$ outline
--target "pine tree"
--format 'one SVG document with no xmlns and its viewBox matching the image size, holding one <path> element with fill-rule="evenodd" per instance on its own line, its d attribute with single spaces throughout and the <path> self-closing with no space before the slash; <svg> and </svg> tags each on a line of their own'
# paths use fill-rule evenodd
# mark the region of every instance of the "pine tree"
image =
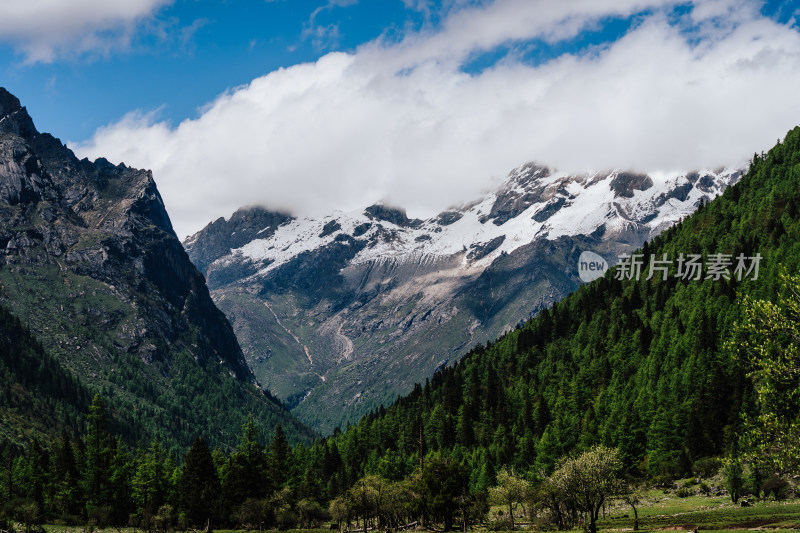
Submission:
<svg viewBox="0 0 800 533">
<path fill-rule="evenodd" d="M 133 501 L 133 496 L 131 488 L 131 480 L 134 474 L 133 457 L 124 447 L 118 438 L 114 438 L 112 442 L 112 461 L 109 479 L 111 499 L 113 503 L 111 510 L 111 521 L 115 524 L 122 524 L 127 523 L 131 514 L 135 512 L 136 508 Z"/>
<path fill-rule="evenodd" d="M 79 473 L 72 443 L 67 432 L 63 430 L 60 438 L 55 445 L 55 452 L 51 467 L 49 494 L 51 511 L 61 518 L 79 515 L 81 506 L 80 502 Z"/>
<path fill-rule="evenodd" d="M 249 416 L 242 428 L 242 433 L 237 450 L 230 456 L 226 473 L 222 482 L 223 506 L 231 511 L 249 498 L 262 499 L 272 492 L 273 488 L 271 481 L 267 476 L 267 456 L 258 441 L 258 431 L 255 425 L 253 417 Z"/>
<path fill-rule="evenodd" d="M 458 496 L 469 495 L 469 477 L 463 464 L 448 458 L 435 456 L 426 462 L 419 477 L 416 481 L 414 489 L 421 496 L 424 510 L 427 515 L 434 520 L 443 523 L 444 531 L 450 531 L 453 525 L 455 513 L 458 508 Z"/>
<path fill-rule="evenodd" d="M 159 442 L 154 440 L 147 450 L 138 450 L 136 460 L 136 470 L 132 480 L 134 500 L 143 522 L 143 527 L 149 526 L 158 509 L 165 503 L 169 490 L 169 473 L 165 467 L 165 454 Z"/>
<path fill-rule="evenodd" d="M 47 471 L 49 464 L 49 456 L 39 443 L 38 439 L 34 438 L 28 456 L 28 471 L 27 480 L 29 485 L 28 490 L 29 495 L 40 507 L 44 507 L 44 501 Z"/>
<path fill-rule="evenodd" d="M 269 450 L 270 474 L 272 481 L 276 487 L 282 487 L 288 480 L 290 448 L 283 431 L 282 426 L 278 424 L 270 444 Z"/>
<path fill-rule="evenodd" d="M 85 440 L 86 451 L 84 477 L 84 488 L 87 501 L 87 507 L 92 508 L 110 504 L 109 481 L 109 476 L 111 464 L 111 435 L 108 430 L 108 420 L 104 400 L 100 394 L 96 394 L 93 399 L 87 419 L 87 430 Z"/>
<path fill-rule="evenodd" d="M 216 517 L 216 511 L 221 488 L 210 450 L 203 439 L 198 436 L 187 454 L 179 484 L 178 495 L 181 509 L 185 511 L 190 524 L 196 526 L 203 526 L 213 521 Z"/>
<path fill-rule="evenodd" d="M 473 427 L 473 422 L 470 414 L 472 410 L 469 405 L 463 405 L 459 408 L 458 417 L 458 422 L 456 428 L 456 436 L 459 444 L 465 447 L 472 447 L 475 441 Z"/>
<path fill-rule="evenodd" d="M 14 464 L 15 454 L 11 445 L 6 442 L 0 454 L 0 469 L 2 469 L 2 492 L 0 492 L 0 498 L 5 502 L 12 500 L 16 497 L 16 488 L 14 476 Z"/>
</svg>

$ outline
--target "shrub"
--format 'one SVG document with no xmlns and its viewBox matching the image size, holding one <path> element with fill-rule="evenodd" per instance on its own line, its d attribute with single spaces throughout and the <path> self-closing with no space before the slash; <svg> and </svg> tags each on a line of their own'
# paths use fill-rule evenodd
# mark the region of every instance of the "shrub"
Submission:
<svg viewBox="0 0 800 533">
<path fill-rule="evenodd" d="M 687 488 L 680 488 L 682 489 L 678 489 L 675 493 L 678 497 L 682 498 L 686 498 L 693 495 L 694 493 L 691 489 Z"/>
<path fill-rule="evenodd" d="M 719 458 L 711 457 L 701 458 L 694 462 L 693 468 L 694 474 L 704 478 L 709 478 L 714 476 L 718 473 L 722 466 L 722 462 Z"/>
<path fill-rule="evenodd" d="M 8 533 L 15 533 L 15 531 L 13 527 L 13 524 L 7 520 L 4 516 L 0 516 L 0 530 L 1 530 Z"/>
<path fill-rule="evenodd" d="M 766 480 L 762 486 L 765 498 L 771 494 L 775 500 L 781 500 L 786 499 L 789 495 L 790 489 L 790 485 L 788 481 L 776 475 L 774 475 Z"/>
<path fill-rule="evenodd" d="M 654 485 L 660 488 L 667 489 L 672 487 L 673 483 L 673 478 L 668 474 L 663 474 L 653 477 L 652 480 Z"/>
<path fill-rule="evenodd" d="M 271 508 L 268 501 L 262 499 L 252 498 L 247 498 L 241 505 L 234 515 L 239 527 L 247 530 L 256 529 L 260 530 L 265 528 L 265 526 L 273 521 Z"/>
<path fill-rule="evenodd" d="M 159 530 L 165 532 L 173 529 L 177 521 L 177 515 L 174 508 L 170 505 L 164 505 L 159 508 L 157 513 L 153 518 Z"/>
<path fill-rule="evenodd" d="M 101 506 L 97 507 L 91 507 L 88 511 L 88 525 L 91 527 L 96 527 L 100 529 L 104 529 L 109 525 L 112 512 L 112 509 L 108 506 Z"/>
<path fill-rule="evenodd" d="M 498 518 L 494 521 L 489 524 L 487 529 L 490 531 L 510 531 L 514 529 L 512 525 L 511 519 L 505 516 L 501 516 L 498 512 Z"/>
<path fill-rule="evenodd" d="M 6 503 L 4 513 L 24 525 L 26 533 L 32 533 L 42 530 L 41 525 L 43 522 L 43 516 L 37 503 L 31 499 L 18 498 Z"/>
</svg>

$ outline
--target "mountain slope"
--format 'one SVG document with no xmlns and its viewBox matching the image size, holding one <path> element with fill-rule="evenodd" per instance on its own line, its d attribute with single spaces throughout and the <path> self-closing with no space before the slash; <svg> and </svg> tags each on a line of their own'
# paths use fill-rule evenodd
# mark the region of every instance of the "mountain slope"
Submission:
<svg viewBox="0 0 800 533">
<path fill-rule="evenodd" d="M 259 387 L 245 361 L 230 324 L 212 302 L 202 276 L 194 268 L 175 235 L 151 173 L 99 161 L 79 160 L 53 136 L 38 133 L 29 115 L 16 98 L 0 88 L 0 303 L 8 307 L 44 346 L 45 350 L 90 388 L 104 391 L 112 407 L 131 421 L 128 437 L 133 441 L 156 436 L 171 444 L 188 445 L 201 426 L 216 444 L 233 445 L 246 412 L 252 412 L 267 431 L 280 421 L 294 439 L 307 437 L 310 433 Z"/>
<path fill-rule="evenodd" d="M 715 200 L 641 249 L 645 257 L 674 259 L 666 280 L 660 277 L 616 280 L 617 269 L 585 286 L 495 342 L 478 347 L 388 408 L 378 410 L 323 445 L 341 453 L 348 484 L 364 475 L 399 469 L 398 477 L 407 476 L 416 465 L 419 452 L 438 452 L 464 461 L 472 474 L 471 487 L 484 489 L 494 483 L 494 473 L 506 465 L 535 476 L 550 471 L 561 456 L 599 443 L 619 448 L 628 471 L 672 479 L 689 475 L 699 459 L 737 452 L 737 440 L 742 412 L 753 409 L 753 392 L 745 364 L 723 348 L 743 314 L 738 295 L 774 300 L 780 271 L 800 272 L 800 128 L 795 128 L 769 154 L 756 156 L 745 178 Z M 678 276 L 678 257 L 691 253 L 702 254 L 704 265 L 714 264 L 713 254 L 732 254 L 729 277 L 716 278 L 706 266 L 699 280 Z M 740 277 L 735 273 L 739 253 L 750 259 L 760 254 L 759 270 Z"/>
<path fill-rule="evenodd" d="M 72 374 L 64 370 L 58 362 L 47 354 L 42 347 L 11 313 L 0 305 L 0 407 L 0 442 L 14 442 L 18 447 L 36 437 L 56 438 L 63 429 L 69 431 L 74 435 L 78 434 L 83 425 L 87 408 L 91 398 L 88 392 Z"/>
<path fill-rule="evenodd" d="M 320 218 L 294 218 L 256 208 L 242 209 L 227 220 L 219 219 L 183 243 L 191 258 L 205 273 L 215 301 L 232 322 L 249 363 L 258 378 L 305 422 L 325 433 L 354 420 L 380 404 L 388 404 L 444 364 L 453 361 L 476 344 L 496 337 L 579 286 L 576 264 L 582 251 L 592 250 L 608 257 L 612 262 L 695 210 L 702 200 L 710 200 L 739 178 L 739 171 L 725 171 L 649 176 L 619 171 L 572 176 L 529 163 L 513 171 L 499 189 L 474 202 L 427 220 L 409 219 L 403 210 L 381 205 Z"/>
</svg>

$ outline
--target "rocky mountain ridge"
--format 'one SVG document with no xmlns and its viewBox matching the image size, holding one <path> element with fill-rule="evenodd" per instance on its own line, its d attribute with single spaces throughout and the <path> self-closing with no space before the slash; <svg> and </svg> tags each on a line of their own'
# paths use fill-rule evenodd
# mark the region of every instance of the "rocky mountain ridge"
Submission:
<svg viewBox="0 0 800 533">
<path fill-rule="evenodd" d="M 349 213 L 337 212 L 321 218 L 296 218 L 258 208 L 241 209 L 228 220 L 219 219 L 183 242 L 189 254 L 205 274 L 216 302 L 231 320 L 250 365 L 260 379 L 303 420 L 326 433 L 409 390 L 438 367 L 455 360 L 470 347 L 493 338 L 577 288 L 577 258 L 584 249 L 598 252 L 614 264 L 618 255 L 630 251 L 694 211 L 701 201 L 711 200 L 739 178 L 740 171 L 724 170 L 652 175 L 619 171 L 572 176 L 530 162 L 512 171 L 500 188 L 469 204 L 444 211 L 428 220 L 410 219 L 403 210 L 380 204 Z"/>
<path fill-rule="evenodd" d="M 233 445 L 237 419 L 252 411 L 265 429 L 270 430 L 281 420 L 294 436 L 311 435 L 258 385 L 244 358 L 230 324 L 211 299 L 203 277 L 192 264 L 175 234 L 151 173 L 100 160 L 80 160 L 55 137 L 37 131 L 26 109 L 6 89 L 0 89 L 0 302 L 8 307 L 59 362 L 94 390 L 104 390 L 115 408 L 128 412 L 136 438 L 169 433 L 171 442 L 189 445 L 199 423 L 208 423 L 218 445 Z M 192 407 L 202 394 L 222 398 L 230 414 Z"/>
</svg>

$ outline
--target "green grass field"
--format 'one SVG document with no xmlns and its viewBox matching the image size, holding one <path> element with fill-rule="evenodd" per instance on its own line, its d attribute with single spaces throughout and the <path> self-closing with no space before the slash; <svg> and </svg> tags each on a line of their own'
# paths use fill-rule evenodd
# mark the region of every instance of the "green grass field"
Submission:
<svg viewBox="0 0 800 533">
<path fill-rule="evenodd" d="M 654 490 L 644 494 L 641 503 L 638 507 L 639 529 L 643 531 L 684 530 L 712 530 L 716 531 L 749 529 L 792 530 L 800 530 L 800 500 L 789 500 L 780 502 L 768 500 L 752 502 L 746 507 L 733 503 L 729 496 L 707 496 L 697 495 L 684 498 Z M 617 504 L 598 524 L 598 530 L 633 530 L 633 513 L 631 507 Z"/>
<path fill-rule="evenodd" d="M 665 494 L 662 490 L 650 490 L 642 495 L 641 502 L 637 507 L 639 519 L 639 531 L 645 532 L 658 531 L 677 531 L 706 530 L 718 533 L 748 530 L 767 530 L 772 533 L 787 531 L 800 531 L 800 499 L 782 501 L 762 500 L 745 507 L 733 503 L 728 496 L 706 496 L 698 495 L 681 498 L 672 493 Z M 633 531 L 633 513 L 630 507 L 615 501 L 598 523 L 598 531 Z M 89 527 L 84 526 L 45 525 L 46 533 L 90 533 Z M 521 519 L 521 525 L 517 530 L 554 530 L 553 526 L 536 522 L 532 525 Z M 130 528 L 106 528 L 107 533 L 137 533 L 145 530 Z M 289 530 L 289 533 L 319 533 L 331 530 L 323 529 Z M 476 526 L 473 531 L 487 531 L 486 526 Z M 215 530 L 219 533 L 238 533 L 233 530 Z M 581 527 L 572 531 L 582 531 Z M 95 528 L 94 533 L 101 531 Z"/>
</svg>

